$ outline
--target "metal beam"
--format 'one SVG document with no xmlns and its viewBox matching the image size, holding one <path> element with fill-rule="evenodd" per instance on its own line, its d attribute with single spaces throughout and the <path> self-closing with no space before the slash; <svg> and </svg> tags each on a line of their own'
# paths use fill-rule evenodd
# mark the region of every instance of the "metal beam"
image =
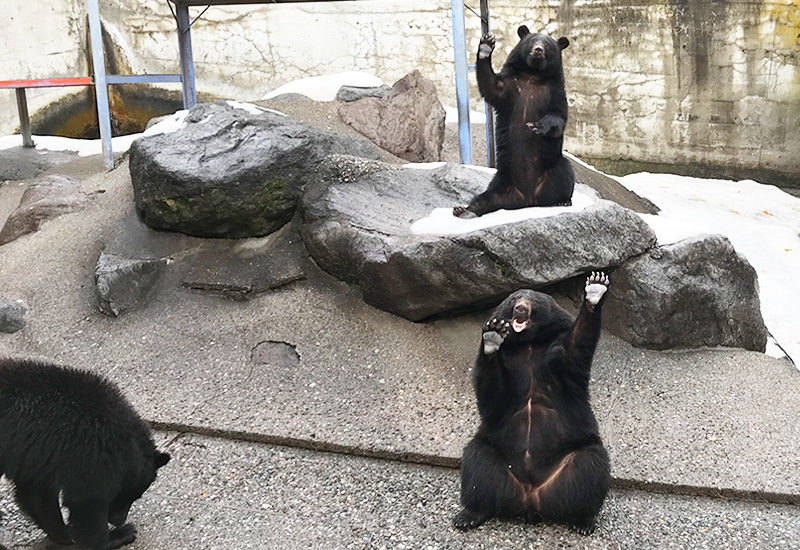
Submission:
<svg viewBox="0 0 800 550">
<path fill-rule="evenodd" d="M 111 140 L 112 136 L 110 113 L 103 44 L 101 22 L 100 18 L 98 0 L 87 0 L 94 79 L 99 131 L 102 143 L 104 166 L 108 169 L 114 168 L 114 159 Z"/>
<path fill-rule="evenodd" d="M 31 130 L 26 97 L 26 92 L 24 88 L 15 88 L 20 124 L 20 132 L 22 136 L 23 143 L 23 147 L 34 147 L 34 143 L 32 139 Z"/>
<path fill-rule="evenodd" d="M 486 127 L 487 160 L 489 167 L 496 167 L 496 160 L 494 122 L 494 113 L 492 107 L 485 101 Z M 488 0 L 480 0 L 481 24 L 481 28 L 482 36 L 490 32 L 489 20 L 489 11 Z"/>
<path fill-rule="evenodd" d="M 140 84 L 163 83 L 182 83 L 182 76 L 178 74 L 152 74 L 150 75 L 107 75 L 106 78 L 107 84 L 113 85 L 120 84 Z"/>
<path fill-rule="evenodd" d="M 465 164 L 472 164 L 472 151 L 471 132 L 469 116 L 469 110 L 468 69 L 466 55 L 466 36 L 463 0 L 451 0 L 455 71 L 459 133 L 459 141 L 460 163 Z"/>
<path fill-rule="evenodd" d="M 42 79 L 20 80 L 0 81 L 0 89 L 31 88 L 44 88 L 57 87 L 80 86 L 92 86 L 92 81 L 90 77 L 78 77 L 76 78 L 64 78 Z"/>
<path fill-rule="evenodd" d="M 200 6 L 205 7 L 211 4 L 215 6 L 222 5 L 235 5 L 258 4 L 271 4 L 294 3 L 325 2 L 331 2 L 344 1 L 342 0 L 171 0 L 176 6 L 180 5 L 191 6 Z M 360 1 L 358 0 L 346 0 L 349 1 Z"/>
<path fill-rule="evenodd" d="M 176 5 L 176 15 L 178 31 L 180 62 L 183 98 L 183 106 L 188 109 L 196 104 L 197 100 L 190 29 L 191 25 L 188 9 L 188 3 L 179 1 Z"/>
</svg>

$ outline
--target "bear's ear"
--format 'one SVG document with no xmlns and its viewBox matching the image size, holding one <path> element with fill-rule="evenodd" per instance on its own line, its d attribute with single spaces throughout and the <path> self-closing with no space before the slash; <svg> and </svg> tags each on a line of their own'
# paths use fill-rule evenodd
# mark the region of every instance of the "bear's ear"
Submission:
<svg viewBox="0 0 800 550">
<path fill-rule="evenodd" d="M 154 456 L 154 460 L 155 468 L 158 469 L 165 465 L 169 462 L 171 457 L 168 453 L 164 453 L 159 451 L 155 451 Z"/>
<path fill-rule="evenodd" d="M 568 38 L 564 37 L 560 37 L 557 42 L 559 47 L 561 50 L 565 49 L 569 46 L 570 42 Z"/>
<path fill-rule="evenodd" d="M 531 33 L 526 25 L 522 25 L 518 28 L 517 33 L 520 38 L 524 38 L 527 35 Z"/>
</svg>

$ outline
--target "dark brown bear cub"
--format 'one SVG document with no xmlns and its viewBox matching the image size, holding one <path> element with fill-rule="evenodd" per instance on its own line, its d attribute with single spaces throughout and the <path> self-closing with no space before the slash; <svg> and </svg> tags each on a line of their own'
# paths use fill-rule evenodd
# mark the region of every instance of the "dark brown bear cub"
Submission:
<svg viewBox="0 0 800 550">
<path fill-rule="evenodd" d="M 157 470 L 169 461 L 169 454 L 157 451 L 149 430 L 114 384 L 92 373 L 28 360 L 0 359 L 0 475 L 5 474 L 14 484 L 17 503 L 55 543 L 67 545 L 73 543 L 92 550 L 110 550 L 135 541 L 136 532 L 134 526 L 125 523 L 132 503 L 141 497 L 155 479 Z M 69 526 L 64 523 L 59 504 L 59 494 L 69 511 Z M 108 523 L 117 526 L 109 532 Z"/>
<path fill-rule="evenodd" d="M 475 528 L 491 517 L 522 517 L 532 521 L 542 520 L 564 523 L 583 533 L 592 531 L 610 484 L 609 458 L 598 433 L 598 426 L 590 406 L 588 388 L 592 358 L 599 338 L 601 321 L 600 302 L 607 289 L 609 279 L 602 273 L 593 273 L 586 281 L 584 302 L 575 321 L 547 295 L 529 290 L 516 291 L 500 304 L 484 327 L 478 356 L 473 371 L 473 381 L 481 422 L 477 433 L 464 450 L 461 469 L 461 502 L 465 508 L 454 518 L 454 526 L 463 529 Z"/>
<path fill-rule="evenodd" d="M 575 179 L 570 162 L 562 155 L 563 133 L 567 120 L 568 108 L 565 90 L 561 51 L 569 45 L 569 40 L 563 36 L 557 40 L 545 35 L 532 33 L 523 24 L 518 30 L 520 41 L 510 54 L 499 75 L 492 69 L 491 56 L 495 43 L 493 35 L 485 35 L 480 42 L 476 69 L 478 86 L 482 96 L 496 111 L 497 172 L 486 191 L 474 197 L 467 207 L 457 206 L 452 210 L 456 217 L 473 217 L 501 209 L 515 209 L 533 206 L 570 205 Z"/>
</svg>

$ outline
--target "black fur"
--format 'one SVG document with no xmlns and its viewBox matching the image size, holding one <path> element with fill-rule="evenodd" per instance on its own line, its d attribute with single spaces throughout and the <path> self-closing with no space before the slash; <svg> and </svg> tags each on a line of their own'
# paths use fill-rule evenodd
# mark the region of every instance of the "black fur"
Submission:
<svg viewBox="0 0 800 550">
<path fill-rule="evenodd" d="M 454 215 L 464 217 L 479 215 L 501 209 L 514 209 L 532 206 L 570 205 L 575 181 L 572 168 L 568 160 L 562 156 L 563 134 L 568 114 L 561 51 L 569 45 L 569 40 L 563 37 L 556 40 L 546 35 L 531 33 L 523 24 L 518 31 L 520 41 L 510 54 L 499 75 L 492 70 L 491 55 L 482 58 L 479 51 L 477 62 L 477 82 L 482 96 L 496 111 L 497 172 L 486 191 L 474 197 L 467 207 L 460 206 L 454 207 Z M 481 39 L 482 47 L 494 48 L 494 39 L 490 34 Z"/>
<path fill-rule="evenodd" d="M 93 373 L 29 360 L 0 359 L 0 475 L 4 474 L 14 483 L 16 497 L 20 507 L 58 544 L 76 543 L 92 550 L 109 550 L 133 542 L 136 528 L 125 523 L 130 507 L 148 488 L 155 479 L 157 470 L 169 461 L 169 454 L 157 452 L 149 430 L 114 384 Z M 59 505 L 59 494 L 69 511 L 69 527 L 64 524 Z M 108 523 L 117 526 L 109 533 Z"/>
<path fill-rule="evenodd" d="M 484 327 L 484 335 L 473 371 L 473 381 L 481 422 L 477 433 L 464 450 L 461 469 L 461 499 L 464 509 L 454 520 L 455 526 L 462 529 L 475 528 L 490 517 L 520 517 L 564 523 L 581 532 L 590 532 L 607 493 L 610 483 L 609 459 L 598 433 L 598 426 L 590 406 L 588 388 L 592 358 L 600 335 L 601 307 L 585 300 L 575 321 L 547 295 L 529 290 L 521 290 L 512 294 L 500 304 Z M 603 274 L 594 275 L 586 282 L 607 285 L 609 280 Z M 513 329 L 514 319 L 527 319 L 529 324 L 519 333 Z M 486 354 L 484 345 L 487 341 L 493 345 L 501 341 L 498 351 Z"/>
</svg>

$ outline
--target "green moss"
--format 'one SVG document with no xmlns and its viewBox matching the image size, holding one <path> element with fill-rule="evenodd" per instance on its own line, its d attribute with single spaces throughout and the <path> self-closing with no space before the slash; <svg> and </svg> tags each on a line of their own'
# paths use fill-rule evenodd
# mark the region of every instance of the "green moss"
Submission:
<svg viewBox="0 0 800 550">
<path fill-rule="evenodd" d="M 514 272 L 511 267 L 504 263 L 499 261 L 496 258 L 493 262 L 496 270 L 499 274 L 506 278 L 510 278 L 514 276 Z"/>
</svg>

